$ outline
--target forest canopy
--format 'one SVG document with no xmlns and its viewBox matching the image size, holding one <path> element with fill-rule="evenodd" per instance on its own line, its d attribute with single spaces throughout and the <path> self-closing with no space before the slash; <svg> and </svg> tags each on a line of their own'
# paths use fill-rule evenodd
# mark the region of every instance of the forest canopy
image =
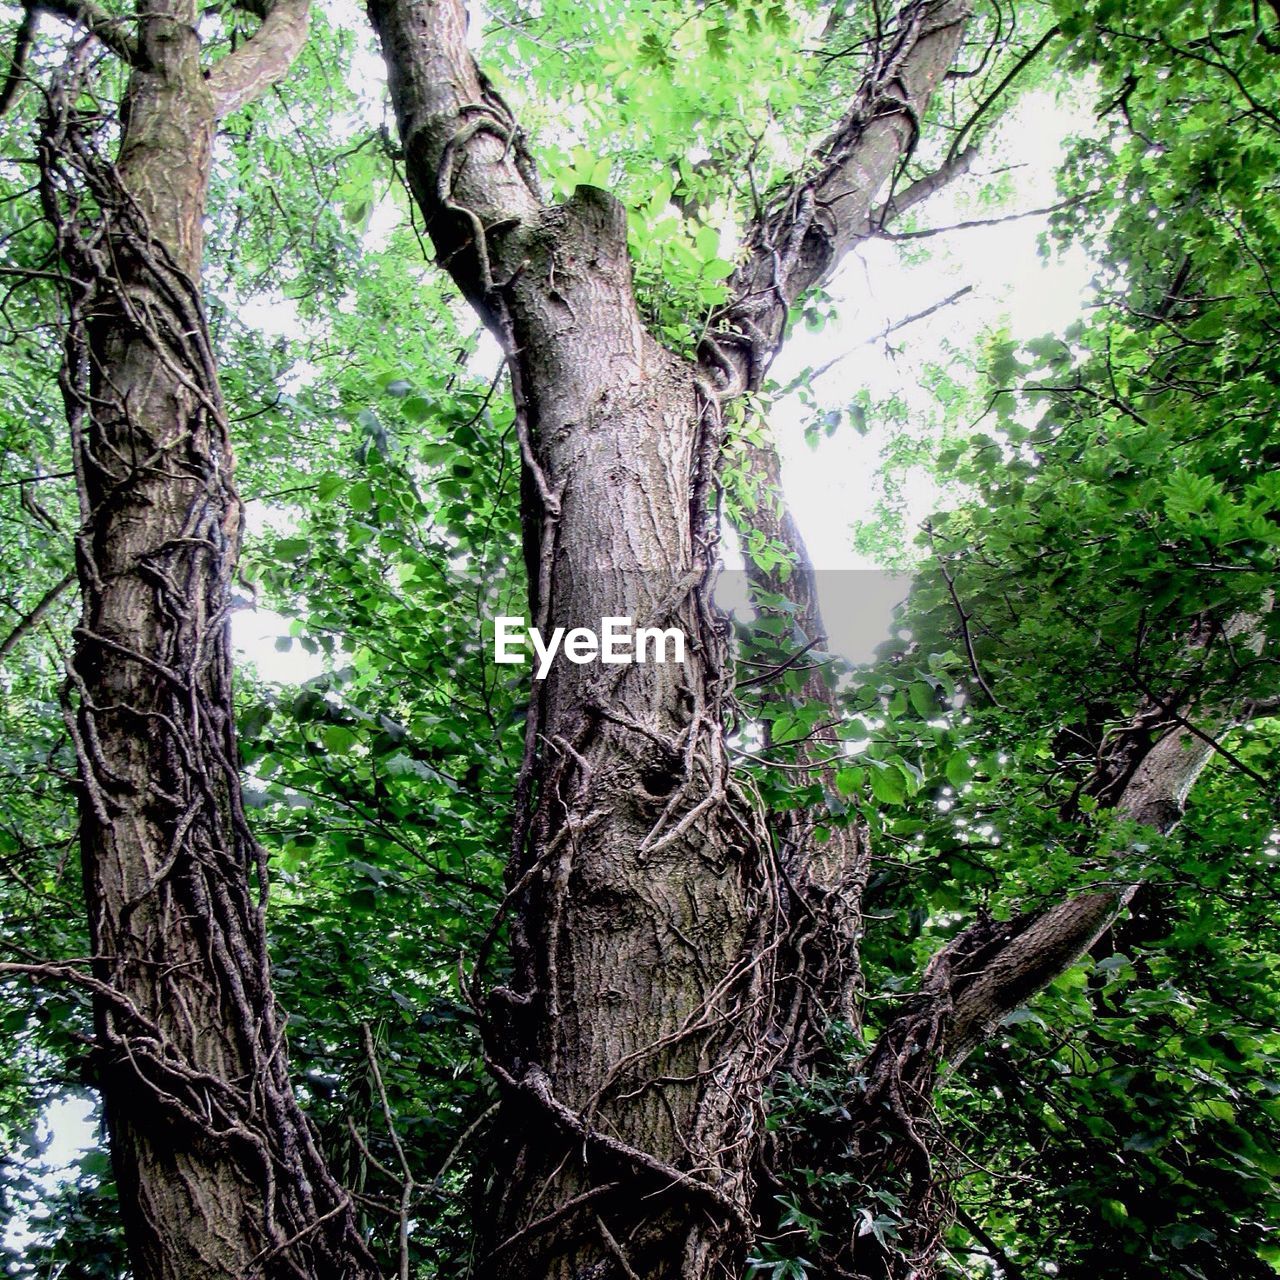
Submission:
<svg viewBox="0 0 1280 1280">
<path fill-rule="evenodd" d="M 1271 1277 L 1280 1271 L 1280 619 L 1274 606 L 1280 545 L 1280 6 L 1266 2 L 671 0 L 373 0 L 363 9 L 301 0 L 29 0 L 0 9 L 0 496 L 0 1252 L 9 1277 L 594 1280 Z M 973 236 L 1034 226 L 1047 262 L 1074 255 L 1091 273 L 1081 313 L 1059 331 L 1024 336 L 950 268 Z M 688 637 L 687 661 L 616 666 L 548 659 L 546 673 L 494 661 L 495 619 L 520 618 L 546 635 L 620 615 Z M 843 547 L 806 543 L 812 496 L 785 488 L 789 460 L 806 448 L 828 469 L 875 454 L 876 478 L 841 474 Z M 851 662 L 823 615 L 872 613 L 874 574 L 825 571 L 860 560 L 911 575 L 874 659 Z M 929 281 L 928 306 L 897 308 L 866 354 L 849 336 L 883 300 L 860 265 L 876 254 Z M 740 553 L 751 601 L 725 614 L 716 574 Z M 1031 163 L 1061 151 L 1047 198 Z"/>
</svg>

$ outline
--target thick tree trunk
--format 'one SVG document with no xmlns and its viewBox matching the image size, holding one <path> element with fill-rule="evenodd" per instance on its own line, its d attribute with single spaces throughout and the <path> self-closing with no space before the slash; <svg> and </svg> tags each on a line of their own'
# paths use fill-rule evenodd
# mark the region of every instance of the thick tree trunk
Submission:
<svg viewBox="0 0 1280 1280">
<path fill-rule="evenodd" d="M 699 402 L 692 373 L 645 335 L 632 303 L 621 210 L 600 193 L 581 191 L 559 217 L 554 246 L 526 269 L 534 281 L 554 278 L 565 308 L 556 317 L 558 352 L 517 309 L 513 329 L 517 345 L 534 353 L 521 370 L 534 460 L 554 506 L 542 502 L 530 561 L 537 567 L 537 613 L 545 626 L 598 626 L 602 617 L 630 617 L 639 625 L 679 628 L 687 640 L 684 665 L 557 666 L 536 695 L 529 731 L 535 736 L 536 803 L 509 872 L 516 897 L 515 974 L 509 990 L 495 993 L 494 1063 L 511 1090 L 505 1135 L 513 1175 L 494 1188 L 494 1274 L 506 1276 L 734 1275 L 745 1240 L 751 1158 L 771 1049 L 764 1040 L 769 936 L 776 903 L 770 850 L 750 801 L 733 786 L 724 747 L 725 641 L 708 603 L 713 515 L 698 481 L 719 413 Z M 591 1197 L 547 1232 L 533 1225 L 583 1195 Z"/>
<path fill-rule="evenodd" d="M 218 105 L 199 64 L 193 0 L 149 0 L 138 25 L 117 164 L 104 161 L 77 108 L 81 83 L 73 67 L 50 94 L 41 145 L 44 201 L 71 281 L 63 389 L 71 425 L 82 518 L 76 555 L 84 604 L 69 681 L 68 719 L 80 758 L 83 873 L 93 955 L 99 1047 L 96 1060 L 132 1265 L 137 1280 L 349 1276 L 372 1273 L 349 1198 L 329 1175 L 288 1081 L 282 1019 L 272 999 L 265 935 L 266 869 L 241 808 L 229 654 L 230 588 L 240 542 L 241 506 L 232 484 L 232 457 L 199 290 L 203 209 Z"/>
<path fill-rule="evenodd" d="M 750 1170 L 770 1058 L 766 973 L 776 910 L 771 853 L 751 800 L 735 788 L 726 759 L 722 720 L 727 675 L 724 631 L 708 603 L 716 537 L 710 482 L 721 422 L 718 406 L 700 391 L 694 368 L 658 346 L 643 328 L 634 302 L 623 209 L 605 193 L 583 188 L 562 208 L 542 208 L 504 106 L 480 80 L 460 39 L 463 17 L 457 4 L 376 5 L 371 10 L 387 51 L 408 170 L 438 250 L 509 353 L 526 457 L 526 522 L 533 619 L 541 627 L 599 626 L 609 616 L 685 633 L 685 663 L 579 667 L 561 660 L 535 689 L 510 873 L 514 974 L 489 1000 L 488 1052 L 507 1096 L 502 1143 L 483 1218 L 484 1274 L 507 1277 L 736 1275 L 749 1234 Z"/>
<path fill-rule="evenodd" d="M 533 694 L 509 875 L 513 978 L 490 996 L 486 1015 L 489 1061 L 506 1094 L 493 1182 L 481 1199 L 482 1275 L 560 1280 L 737 1277 L 752 1235 L 753 1183 L 762 1145 L 764 1087 L 795 1038 L 797 1009 L 787 977 L 780 875 L 758 806 L 728 768 L 723 728 L 729 690 L 724 631 L 708 603 L 718 524 L 713 497 L 724 401 L 757 381 L 779 340 L 789 303 L 826 274 L 866 225 L 871 202 L 914 135 L 914 119 L 955 52 L 966 12 L 962 4 L 907 4 L 893 46 L 821 152 L 818 169 L 757 233 L 737 284 L 746 302 L 726 308 L 698 366 L 673 357 L 644 332 L 633 297 L 623 211 L 610 196 L 583 187 L 561 208 L 544 205 L 515 119 L 472 62 L 459 0 L 370 0 L 370 14 L 382 41 L 411 184 L 441 262 L 503 344 L 509 360 L 525 465 L 525 521 L 533 622 L 541 628 L 592 626 L 613 615 L 686 633 L 684 666 L 577 666 L 561 661 Z"/>
</svg>

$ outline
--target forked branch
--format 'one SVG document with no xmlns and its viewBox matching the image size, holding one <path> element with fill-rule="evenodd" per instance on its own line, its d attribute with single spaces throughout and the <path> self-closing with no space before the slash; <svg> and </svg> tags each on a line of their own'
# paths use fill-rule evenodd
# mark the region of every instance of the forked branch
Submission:
<svg viewBox="0 0 1280 1280">
<path fill-rule="evenodd" d="M 903 159 L 914 149 L 927 103 L 955 58 L 970 12 L 968 0 L 907 0 L 875 52 L 870 70 L 834 132 L 812 152 L 808 172 L 799 173 L 778 200 L 765 210 L 748 233 L 746 259 L 731 280 L 731 300 L 716 315 L 702 354 L 703 364 L 726 393 L 757 389 L 780 345 L 790 307 L 803 294 L 826 280 L 852 246 L 871 232 L 874 203 Z"/>
<path fill-rule="evenodd" d="M 221 119 L 251 102 L 284 77 L 305 45 L 309 23 L 310 0 L 278 0 L 265 9 L 262 25 L 246 43 L 216 64 L 209 73 L 208 83 L 214 97 L 216 117 Z"/>
</svg>

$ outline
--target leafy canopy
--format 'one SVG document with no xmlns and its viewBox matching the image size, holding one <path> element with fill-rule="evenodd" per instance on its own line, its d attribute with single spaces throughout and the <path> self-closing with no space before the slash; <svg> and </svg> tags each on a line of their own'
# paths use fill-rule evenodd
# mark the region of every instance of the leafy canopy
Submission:
<svg viewBox="0 0 1280 1280">
<path fill-rule="evenodd" d="M 750 723 L 770 722 L 773 753 L 748 765 L 775 809 L 811 805 L 828 826 L 868 818 L 878 854 L 864 952 L 873 1035 L 930 955 L 977 910 L 1005 918 L 1087 885 L 1140 874 L 1147 884 L 1103 948 L 1009 1020 L 995 1044 L 947 1083 L 938 1104 L 957 1145 L 950 1189 L 962 1211 L 950 1240 L 955 1275 L 985 1258 L 1029 1274 L 1159 1276 L 1266 1275 L 1276 1264 L 1277 1097 L 1275 723 L 1234 734 L 1202 783 L 1181 832 L 1159 842 L 1114 819 L 1087 790 L 1093 751 L 1154 690 L 1274 697 L 1275 669 L 1240 650 L 1192 660 L 1185 639 L 1198 618 L 1258 609 L 1277 572 L 1277 203 L 1277 40 L 1266 16 L 1242 4 L 1063 3 L 978 15 L 961 63 L 901 181 L 930 170 L 1016 58 L 1056 23 L 1059 33 L 1026 77 L 1068 74 L 1071 94 L 1094 93 L 1102 130 L 1073 147 L 1053 234 L 1088 247 L 1098 264 L 1099 304 L 1077 327 L 1023 347 L 975 334 L 932 379 L 943 405 L 933 421 L 896 423 L 886 469 L 931 466 L 949 496 L 919 544 L 920 576 L 884 661 L 848 680 L 838 737 L 850 752 L 832 790 L 795 788 L 787 747 L 820 729 L 799 677 L 742 704 Z M 322 18 L 296 74 L 219 135 L 205 280 L 252 526 L 244 589 L 285 620 L 277 648 L 298 662 L 290 684 L 241 679 L 240 725 L 254 826 L 274 860 L 272 942 L 299 1080 L 341 1176 L 366 1198 L 370 1230 L 386 1246 L 389 1142 L 355 1026 L 369 1023 L 416 1182 L 414 1262 L 421 1276 L 463 1275 L 469 1250 L 463 1193 L 483 1166 L 484 1118 L 493 1101 L 458 972 L 503 956 L 493 936 L 526 688 L 487 660 L 486 618 L 520 610 L 519 475 L 509 395 L 489 348 L 426 258 L 378 98 L 351 68 L 368 66 L 367 33 Z M 745 221 L 837 117 L 858 79 L 871 11 L 839 15 L 809 3 L 567 4 L 491 6 L 480 54 L 529 127 L 550 187 L 606 186 L 628 205 L 638 291 L 648 319 L 671 346 L 689 350 L 724 290 Z M 55 373 L 59 357 L 54 293 L 39 273 L 8 290 L 0 402 L 0 581 L 12 622 L 51 592 L 50 608 L 0 666 L 0 859 L 7 953 L 59 958 L 86 953 L 59 686 L 76 600 L 66 585 L 76 513 Z M 37 1120 L 53 1099 L 84 1088 L 89 1009 L 77 993 L 11 991 L 1 1020 L 0 1131 L 17 1158 L 3 1169 L 3 1207 L 35 1233 L 10 1273 L 120 1275 L 108 1170 L 96 1145 L 56 1194 L 33 1178 Z M 805 1260 L 834 1222 L 891 1238 L 901 1227 L 897 1190 L 817 1167 L 791 1171 L 776 1237 L 761 1242 L 756 1271 L 777 1277 L 816 1274 Z M 3 123 L 0 225 L 8 268 L 46 271 L 53 247 L 33 201 L 30 134 L 39 95 L 27 92 Z M 837 1113 L 854 1081 L 837 1057 L 832 1076 L 780 1085 L 773 1124 Z M 782 598 L 750 639 L 758 656 L 794 648 Z M 242 16 L 230 8 L 209 17 L 209 39 L 229 42 Z M 969 140 L 997 121 L 1008 94 L 983 110 Z M 855 386 L 843 431 L 872 408 Z M 32 65 L 52 62 L 59 39 L 45 34 Z M 743 520 L 761 496 L 736 490 Z"/>
</svg>

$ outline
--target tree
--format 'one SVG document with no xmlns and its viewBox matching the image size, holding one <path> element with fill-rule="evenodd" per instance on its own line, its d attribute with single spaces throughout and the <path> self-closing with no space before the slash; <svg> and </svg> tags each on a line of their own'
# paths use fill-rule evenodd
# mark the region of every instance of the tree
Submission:
<svg viewBox="0 0 1280 1280">
<path fill-rule="evenodd" d="M 546 199 L 532 141 L 471 53 L 461 4 L 373 2 L 409 184 L 437 260 L 503 348 L 510 407 L 425 364 L 374 380 L 429 440 L 398 456 L 377 413 L 360 409 L 355 460 L 329 453 L 301 525 L 269 543 L 266 579 L 281 600 L 300 590 L 307 629 L 361 643 L 348 672 L 302 691 L 283 731 L 268 701 L 247 712 L 247 758 L 285 797 L 315 793 L 325 809 L 303 833 L 281 831 L 283 864 L 325 871 L 285 899 L 286 977 L 317 1020 L 301 1060 L 341 1068 L 305 1074 L 329 1155 L 372 1213 L 389 1194 L 401 1275 L 419 1187 L 437 1188 L 467 1147 L 478 1213 L 469 1242 L 436 1210 L 438 1267 L 470 1248 L 476 1274 L 503 1276 L 907 1275 L 946 1269 L 948 1240 L 1014 1276 L 1033 1233 L 1000 1217 L 1001 1177 L 1028 1149 L 1006 1120 L 984 1199 L 950 1169 L 951 1128 L 998 1096 L 1031 1094 L 1033 1070 L 988 1054 L 969 1094 L 939 1083 L 1003 1027 L 1037 1028 L 1018 1011 L 1091 951 L 1116 983 L 1138 960 L 1108 948 L 1130 903 L 1136 947 L 1161 940 L 1162 880 L 1223 875 L 1247 899 L 1253 871 L 1184 856 L 1174 835 L 1192 786 L 1267 785 L 1270 738 L 1236 733 L 1273 712 L 1275 505 L 1268 448 L 1271 215 L 1249 207 L 1270 153 L 1271 35 L 1262 17 L 1175 11 L 1128 17 L 1065 5 L 1020 36 L 950 0 L 824 19 L 820 80 L 789 97 L 775 74 L 809 66 L 803 12 L 733 5 L 697 16 L 690 37 L 757 81 L 696 163 L 678 126 L 636 145 L 628 133 L 683 107 L 662 11 L 640 21 L 638 68 L 621 88 L 615 165 L 634 223 L 595 156 L 543 154 L 562 199 Z M 239 1148 L 184 1129 L 180 1157 L 136 1117 L 109 1071 L 101 1076 L 135 1274 L 191 1273 L 182 1199 L 156 1212 L 155 1171 L 177 1158 L 196 1202 L 217 1202 L 208 1267 L 329 1275 L 369 1269 L 357 1222 L 290 1090 L 265 959 L 265 875 L 239 804 L 224 632 L 237 513 L 209 338 L 192 287 L 212 106 L 172 145 L 193 181 L 162 187 L 127 162 L 146 129 L 150 62 L 135 69 L 118 165 L 102 165 L 65 81 L 50 94 L 43 144 L 44 204 L 74 287 L 65 383 L 84 505 L 76 717 L 94 973 L 24 961 L 5 970 L 75 982 L 96 994 L 99 1039 L 190 1123 L 192 1072 L 270 1155 L 271 1180 Z M 779 491 L 779 459 L 756 422 L 787 328 L 856 243 L 882 233 L 968 167 L 994 106 L 1057 40 L 1098 77 L 1130 151 L 1081 150 L 1061 226 L 1110 227 L 1113 311 L 1065 343 L 990 348 L 993 427 L 948 453 L 979 499 L 936 521 L 908 617 L 913 640 L 852 684 L 825 655 L 817 581 Z M 515 701 L 476 660 L 429 654 L 400 668 L 416 630 L 460 638 L 512 552 L 511 467 L 517 466 L 529 616 L 543 632 L 623 615 L 688 636 L 684 666 L 557 666 L 531 686 L 521 745 L 507 729 Z M 199 79 L 187 38 L 172 78 L 180 109 L 283 71 L 297 42 L 258 71 L 294 11 L 278 6 L 253 38 Z M 149 894 L 187 893 L 176 918 L 108 880 L 122 777 L 163 803 L 132 863 L 152 867 Z M 754 634 L 736 642 L 711 600 L 722 511 L 746 531 L 759 616 Z M 564 15 L 515 11 L 508 57 L 550 91 L 611 73 L 600 49 L 547 56 L 525 32 L 556 32 Z M 415 1084 L 405 1051 L 429 1062 L 437 1020 L 473 1029 L 500 1108 L 484 1112 L 488 1086 Z M 368 959 L 437 1002 L 377 1035 L 320 1009 L 322 981 L 354 1008 L 378 1010 Z M 96 480 L 105 447 L 178 416 L 187 468 Z M 1054 986 L 1067 1026 L 1096 1014 L 1120 1059 L 1204 1052 L 1153 1047 L 1151 1027 L 1120 1027 L 1109 976 L 1077 1008 Z M 1216 1225 L 1160 1224 L 1169 1256 L 1256 1259 L 1231 1233 Z M 433 926 L 465 949 L 452 993 L 447 957 L 403 947 L 398 935 Z M 122 620 L 107 620 L 99 566 L 112 553 L 129 592 Z M 747 137 L 770 110 L 791 111 L 781 144 L 759 138 L 739 184 Z M 108 17 L 73 13 L 132 66 L 139 56 Z M 963 825 L 970 811 L 1013 839 L 977 857 Z M 509 847 L 503 890 L 480 928 L 469 918 L 493 891 L 496 844 Z M 135 933 L 167 977 L 117 968 Z M 418 915 L 385 889 L 405 891 L 419 863 L 432 887 Z M 334 930 L 327 895 L 382 917 Z M 1112 1227 L 1130 1216 L 1125 1200 L 1099 1184 L 1098 1210 Z M 513 769 L 506 832 L 485 789 Z M 740 252 L 721 258 L 715 218 L 740 219 Z M 1247 132 L 1236 170 L 1215 161 L 1228 127 Z M 867 998 L 883 983 L 915 989 L 881 1016 Z M 1246 982 L 1242 1018 L 1265 1022 L 1263 994 Z M 377 679 L 400 670 L 423 691 L 392 694 Z M 407 323 L 389 289 L 378 306 L 394 332 Z M 122 385 L 134 361 L 157 409 Z M 1043 671 L 1046 646 L 1068 657 L 1065 678 Z M 195 538 L 186 521 L 197 497 L 210 521 Z M 331 922 L 318 942 L 305 931 L 306 911 Z M 94 235 L 120 247 L 104 273 Z M 146 11 L 138 40 L 172 21 Z M 140 734 L 139 713 L 171 733 Z"/>
<path fill-rule="evenodd" d="M 229 609 L 242 526 L 228 433 L 199 287 L 204 203 L 216 124 L 284 74 L 306 36 L 307 6 L 284 2 L 262 12 L 260 29 L 240 48 L 206 70 L 200 62 L 195 5 L 180 2 L 140 8 L 133 23 L 78 6 L 66 13 L 125 64 L 127 79 L 118 120 L 96 107 L 90 48 L 74 48 L 45 95 L 40 146 L 40 198 L 64 273 L 67 319 L 61 385 L 70 426 L 80 514 L 75 558 L 83 609 L 68 677 L 67 722 L 79 769 L 79 834 L 93 971 L 12 963 L 5 972 L 61 977 L 93 992 L 97 1063 L 132 1265 L 138 1276 L 357 1273 L 368 1259 L 347 1195 L 330 1176 L 291 1088 L 266 955 L 264 857 L 244 821 L 230 690 Z M 113 124 L 120 132 L 114 163 L 101 154 Z M 34 6 L 18 40 L 29 40 Z"/>
<path fill-rule="evenodd" d="M 823 1014 L 803 1011 L 808 975 L 776 961 L 805 959 L 789 945 L 787 916 L 810 911 L 803 897 L 791 904 L 758 804 L 733 776 L 724 747 L 729 653 L 710 601 L 716 540 L 715 470 L 730 401 L 761 386 L 792 306 L 872 224 L 875 199 L 914 137 L 918 120 L 959 46 L 968 14 L 960 5 L 911 4 L 897 16 L 851 106 L 817 153 L 815 167 L 761 215 L 694 360 L 677 358 L 645 332 L 632 286 L 624 212 L 614 199 L 585 184 L 559 209 L 546 210 L 515 119 L 472 62 L 460 3 L 420 8 L 375 5 L 370 11 L 386 52 L 408 176 L 439 257 L 501 342 L 509 360 L 526 478 L 525 513 L 532 614 L 541 630 L 617 615 L 682 629 L 695 659 L 674 677 L 659 667 L 630 667 L 623 678 L 565 667 L 538 688 L 530 708 L 508 881 L 515 915 L 513 980 L 491 993 L 488 1065 L 507 1090 L 505 1177 L 490 1199 L 494 1274 L 571 1276 L 622 1265 L 634 1274 L 710 1276 L 740 1269 L 751 1220 L 765 1087 L 803 1029 L 818 1030 Z M 792 852 L 801 883 L 819 880 L 803 847 Z M 865 869 L 837 866 L 826 894 Z M 564 1220 L 584 1210 L 579 1230 Z"/>
</svg>

